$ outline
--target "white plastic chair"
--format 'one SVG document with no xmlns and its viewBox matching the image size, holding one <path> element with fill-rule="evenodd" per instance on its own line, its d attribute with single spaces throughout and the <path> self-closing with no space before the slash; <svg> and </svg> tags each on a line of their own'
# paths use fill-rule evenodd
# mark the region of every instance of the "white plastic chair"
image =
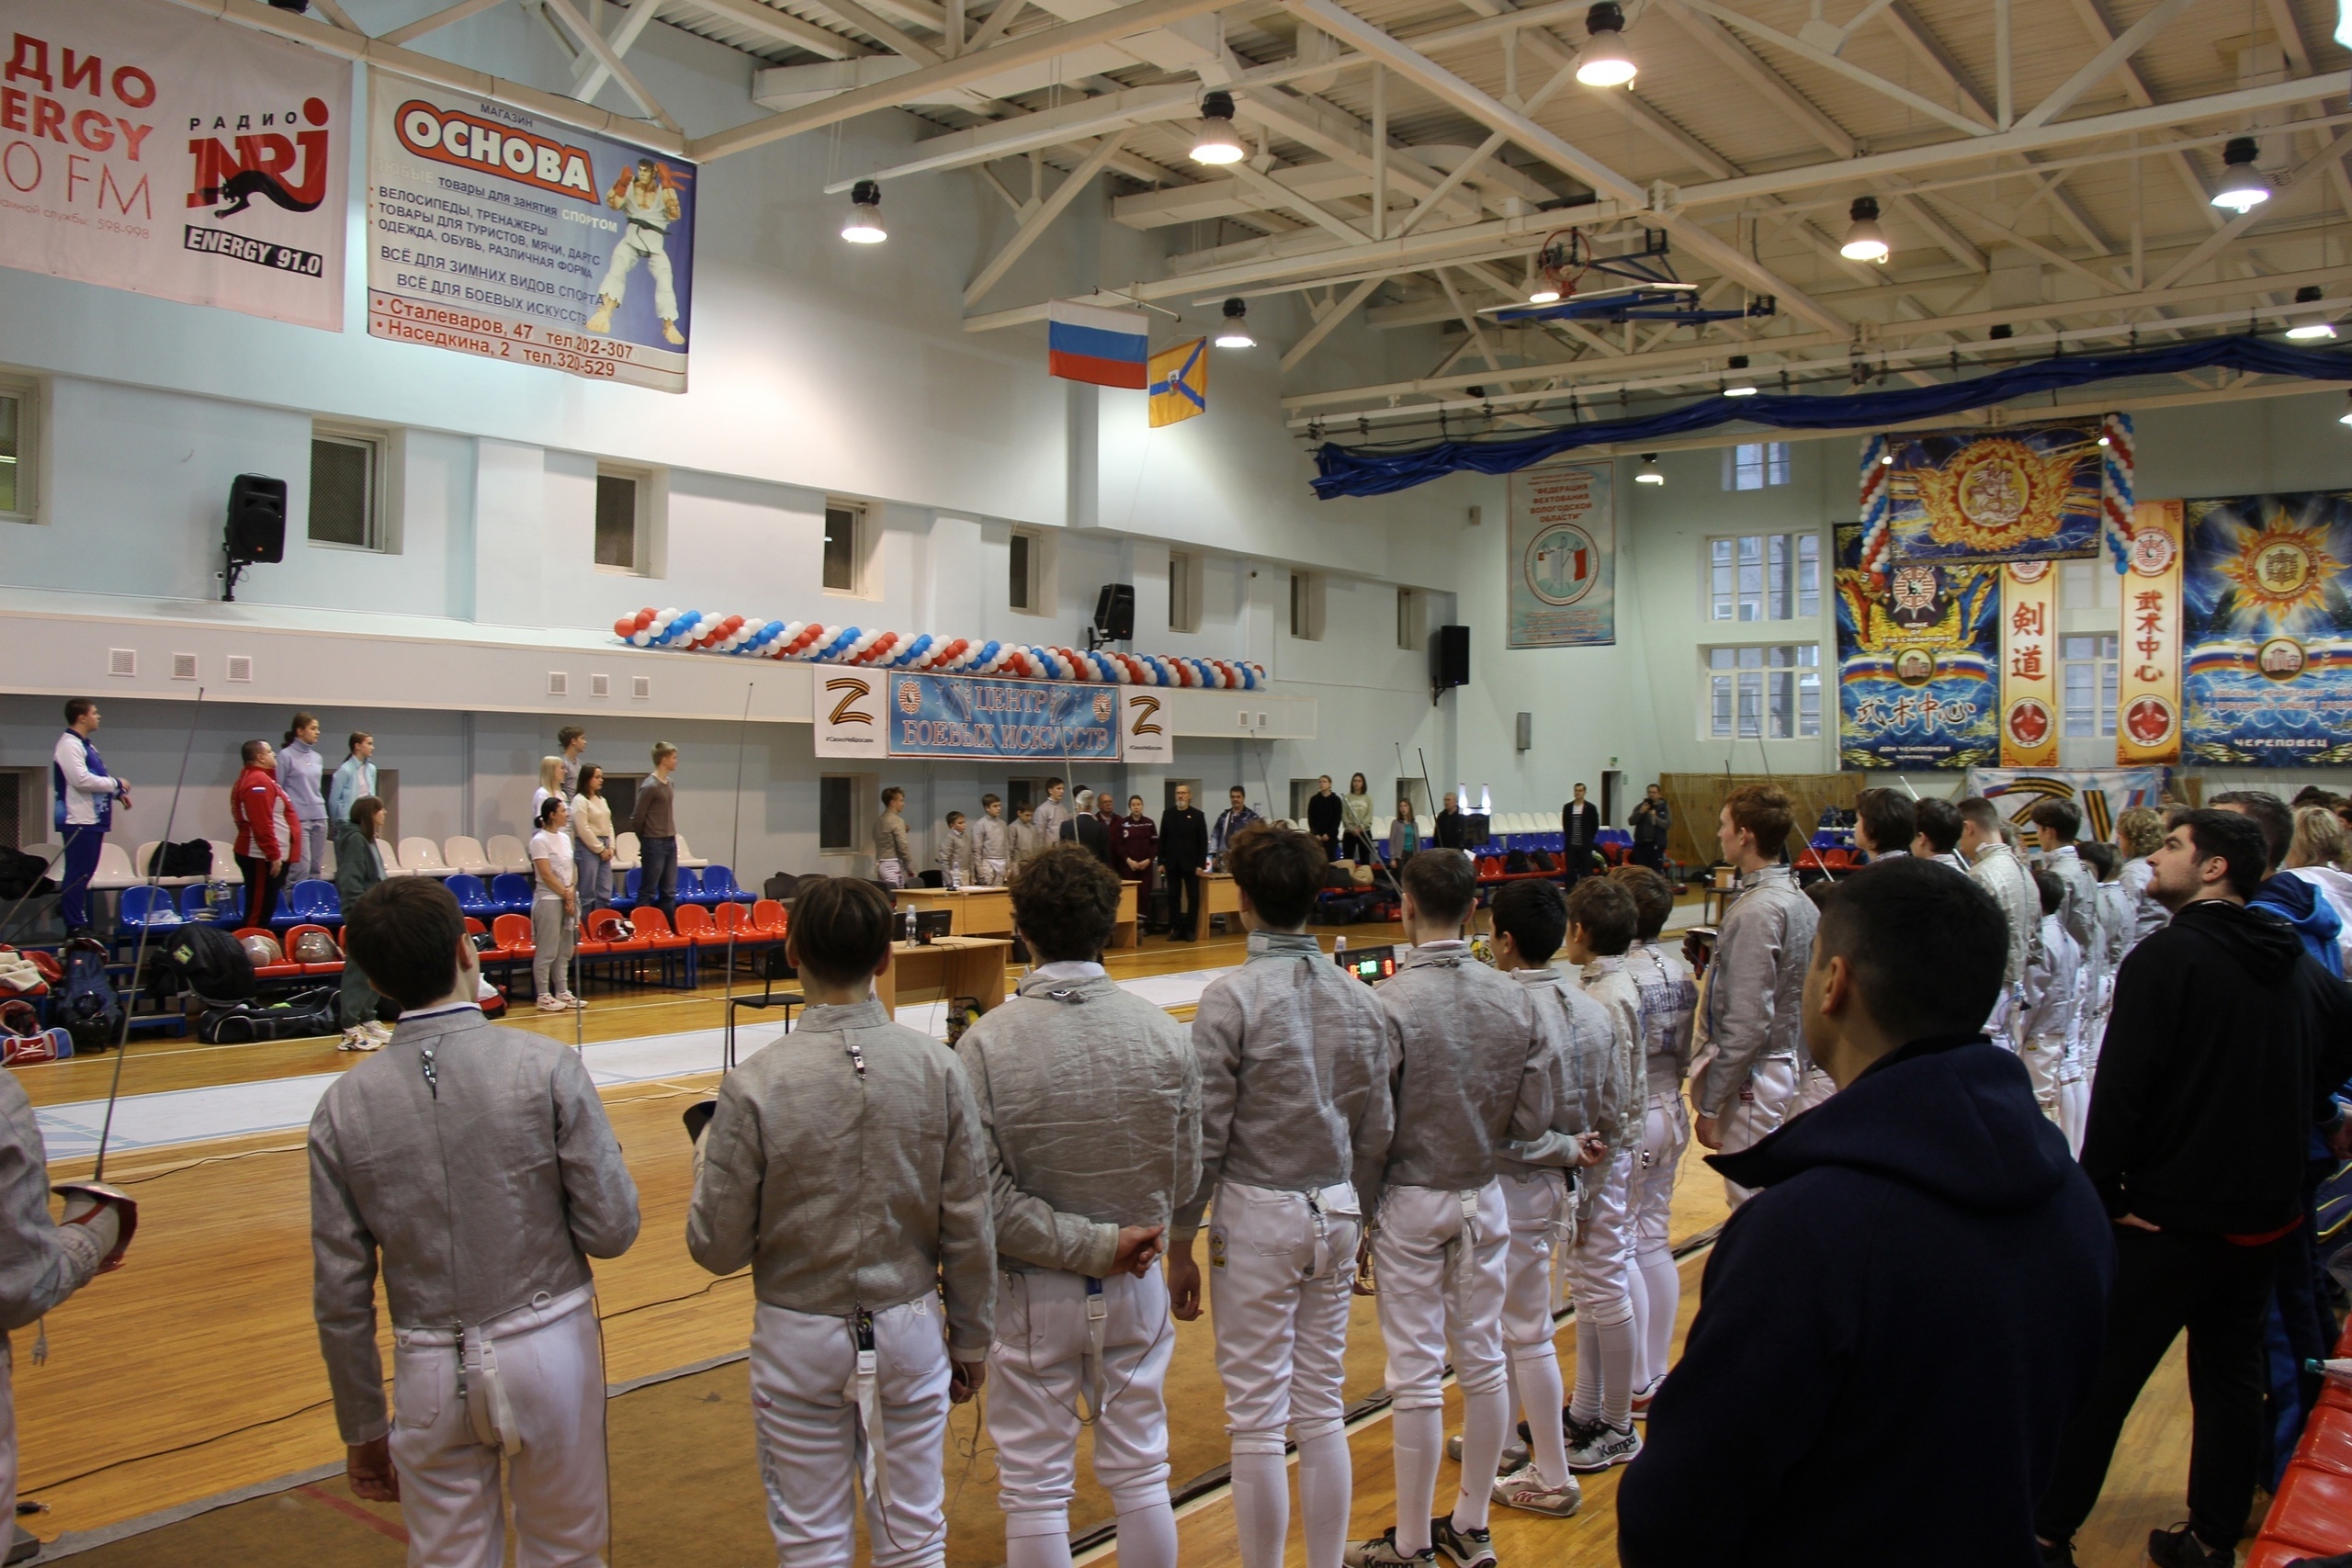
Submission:
<svg viewBox="0 0 2352 1568">
<path fill-rule="evenodd" d="M 614 836 L 614 858 L 611 864 L 614 871 L 641 868 L 641 847 L 639 836 L 632 831 L 619 829 Z"/>
<path fill-rule="evenodd" d="M 138 846 L 131 862 L 133 874 L 139 880 L 145 881 L 146 870 L 160 841 L 145 841 Z M 158 886 L 177 887 L 206 883 L 209 877 L 187 875 L 165 875 L 155 879 Z"/>
<path fill-rule="evenodd" d="M 119 889 L 138 885 L 142 879 L 136 872 L 126 852 L 118 844 L 107 842 L 102 845 L 90 886 L 96 889 Z"/>
<path fill-rule="evenodd" d="M 688 867 L 699 869 L 707 867 L 711 863 L 706 858 L 694 856 L 684 835 L 680 833 L 677 837 L 678 865 L 683 868 Z"/>
<path fill-rule="evenodd" d="M 336 854 L 334 845 L 331 838 L 322 846 L 320 863 L 320 875 L 323 880 L 334 881 L 336 872 Z"/>
<path fill-rule="evenodd" d="M 399 874 L 446 876 L 452 874 L 452 869 L 445 863 L 439 848 L 430 838 L 413 836 L 401 840 L 398 846 Z"/>
<path fill-rule="evenodd" d="M 492 870 L 490 857 L 480 840 L 469 836 L 453 836 L 445 840 L 443 844 L 444 864 L 448 871 L 481 876 L 487 874 Z"/>
<path fill-rule="evenodd" d="M 529 859 L 523 841 L 509 833 L 492 836 L 488 841 L 486 858 L 491 869 L 496 872 L 526 873 L 530 869 Z"/>
</svg>

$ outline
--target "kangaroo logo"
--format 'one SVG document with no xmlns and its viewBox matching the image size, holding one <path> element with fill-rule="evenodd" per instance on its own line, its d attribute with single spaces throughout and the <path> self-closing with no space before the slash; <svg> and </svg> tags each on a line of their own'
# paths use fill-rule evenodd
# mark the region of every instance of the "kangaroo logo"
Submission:
<svg viewBox="0 0 2352 1568">
<path fill-rule="evenodd" d="M 871 687 L 861 679 L 844 677 L 826 681 L 825 692 L 842 694 L 830 715 L 829 723 L 837 725 L 850 723 L 873 724 L 871 714 L 855 711 L 856 705 L 870 694 Z"/>
<path fill-rule="evenodd" d="M 1134 695 L 1127 700 L 1134 716 L 1129 733 L 1136 735 L 1157 735 L 1164 732 L 1163 727 L 1150 720 L 1162 705 L 1159 698 L 1147 695 Z"/>
</svg>

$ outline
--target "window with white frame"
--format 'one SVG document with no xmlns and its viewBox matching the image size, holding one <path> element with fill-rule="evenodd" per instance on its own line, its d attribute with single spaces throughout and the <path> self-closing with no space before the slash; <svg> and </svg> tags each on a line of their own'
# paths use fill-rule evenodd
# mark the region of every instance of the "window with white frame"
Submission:
<svg viewBox="0 0 2352 1568">
<path fill-rule="evenodd" d="M 865 507 L 845 502 L 829 502 L 825 509 L 822 567 L 822 587 L 830 592 L 862 593 L 866 518 Z"/>
<path fill-rule="evenodd" d="M 36 476 L 38 388 L 34 382 L 15 378 L 0 378 L 0 518 L 30 522 L 36 515 Z"/>
<path fill-rule="evenodd" d="M 1321 585 L 1314 573 L 1294 572 L 1289 575 L 1289 630 L 1292 637 L 1303 640 L 1316 640 L 1321 637 Z"/>
<path fill-rule="evenodd" d="M 1790 445 L 1784 442 L 1741 444 L 1724 450 L 1724 490 L 1747 491 L 1785 485 L 1791 482 Z"/>
<path fill-rule="evenodd" d="M 2120 639 L 2117 634 L 2063 635 L 2060 647 L 2063 690 L 2063 735 L 2068 738 L 2113 738 L 2116 734 L 2116 713 L 2120 692 Z"/>
<path fill-rule="evenodd" d="M 1009 569 L 1008 604 L 1016 611 L 1032 612 L 1036 611 L 1036 560 L 1038 541 L 1035 536 L 1025 531 L 1016 531 L 1010 536 L 1008 559 Z"/>
<path fill-rule="evenodd" d="M 1400 650 L 1419 651 L 1425 641 L 1425 615 L 1423 596 L 1419 591 L 1400 586 L 1396 592 L 1396 646 Z"/>
<path fill-rule="evenodd" d="M 1708 539 L 1708 616 L 1711 620 L 1747 622 L 1814 617 L 1821 613 L 1820 539 L 1818 534 L 1766 534 Z"/>
<path fill-rule="evenodd" d="M 1184 553 L 1170 553 L 1169 570 L 1169 628 L 1177 632 L 1198 631 L 1200 621 L 1201 563 L 1199 558 Z"/>
<path fill-rule="evenodd" d="M 1716 646 L 1702 650 L 1705 677 L 1699 728 L 1702 739 L 1777 739 L 1818 738 L 1822 732 L 1823 691 L 1819 644 Z"/>
<path fill-rule="evenodd" d="M 311 543 L 367 550 L 385 549 L 382 473 L 386 442 L 379 434 L 315 426 L 311 446 L 310 495 L 306 534 Z"/>
</svg>

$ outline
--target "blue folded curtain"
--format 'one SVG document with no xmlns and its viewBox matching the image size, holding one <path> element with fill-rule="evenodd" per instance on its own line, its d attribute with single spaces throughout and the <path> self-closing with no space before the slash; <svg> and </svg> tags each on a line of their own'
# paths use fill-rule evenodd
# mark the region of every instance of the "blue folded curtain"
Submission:
<svg viewBox="0 0 2352 1568">
<path fill-rule="evenodd" d="M 2222 367 L 2254 374 L 2352 382 L 2352 354 L 2335 350 L 2303 348 L 2249 335 L 2235 334 L 2107 355 L 2063 355 L 2005 367 L 1976 378 L 1922 387 L 1860 390 L 1839 394 L 1759 394 L 1736 400 L 1714 395 L 1661 413 L 1571 425 L 1510 439 L 1443 441 L 1406 450 L 1379 451 L 1327 442 L 1317 448 L 1315 490 L 1319 499 L 1392 493 L 1462 470 L 1498 475 L 1525 468 L 1582 447 L 1642 442 L 1738 423 L 1786 429 L 1876 428 L 1959 413 L 2025 396 L 2105 380 Z"/>
</svg>

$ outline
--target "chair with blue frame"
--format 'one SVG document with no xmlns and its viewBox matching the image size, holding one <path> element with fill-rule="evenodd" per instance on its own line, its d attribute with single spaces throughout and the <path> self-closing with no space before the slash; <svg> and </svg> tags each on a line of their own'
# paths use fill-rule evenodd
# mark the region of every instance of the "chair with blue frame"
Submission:
<svg viewBox="0 0 2352 1568">
<path fill-rule="evenodd" d="M 340 925 L 343 919 L 339 893 L 334 882 L 322 879 L 310 879 L 293 884 L 287 900 L 299 924 L 318 924 L 332 929 Z"/>
<path fill-rule="evenodd" d="M 183 919 L 188 921 L 217 921 L 233 924 L 243 918 L 245 901 L 243 890 L 235 885 L 221 882 L 198 884 L 183 888 L 180 897 L 180 912 Z M 225 900 L 216 905 L 210 897 L 216 887 L 225 895 Z"/>
<path fill-rule="evenodd" d="M 736 883 L 730 868 L 715 863 L 700 871 L 699 876 L 700 902 L 714 906 L 749 897 Z"/>
<path fill-rule="evenodd" d="M 175 903 L 175 889 L 139 884 L 122 889 L 118 918 L 119 931 L 125 933 L 175 926 L 185 923 Z"/>
<path fill-rule="evenodd" d="M 629 867 L 622 879 L 620 894 L 615 903 L 633 908 L 639 900 L 641 877 L 641 871 L 636 867 Z"/>
<path fill-rule="evenodd" d="M 677 871 L 676 902 L 683 905 L 707 905 L 714 900 L 707 896 L 703 886 L 701 870 L 681 864 Z"/>
<path fill-rule="evenodd" d="M 448 876 L 444 883 L 464 914 L 487 922 L 506 909 L 492 896 L 479 875 L 458 873 Z"/>
<path fill-rule="evenodd" d="M 490 886 L 490 897 L 500 911 L 528 915 L 531 909 L 533 894 L 531 878 L 522 874 L 507 872 L 495 874 Z"/>
</svg>

